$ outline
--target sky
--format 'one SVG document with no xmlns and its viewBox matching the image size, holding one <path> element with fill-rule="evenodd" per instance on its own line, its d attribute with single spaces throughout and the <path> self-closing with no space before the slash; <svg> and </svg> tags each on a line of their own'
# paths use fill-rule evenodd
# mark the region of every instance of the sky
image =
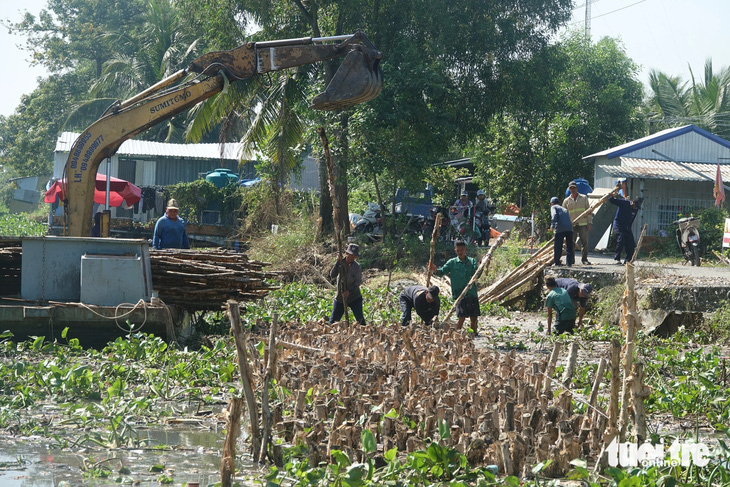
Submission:
<svg viewBox="0 0 730 487">
<path fill-rule="evenodd" d="M 730 16 L 730 0 L 593 0 L 591 4 L 591 34 L 594 41 L 606 36 L 620 38 L 628 56 L 640 66 L 640 81 L 647 84 L 649 69 L 657 69 L 671 75 L 681 76 L 685 81 L 690 78 L 689 65 L 697 77 L 702 77 L 705 59 L 711 56 L 715 71 L 730 65 L 730 31 L 725 24 Z M 7 116 L 13 113 L 22 95 L 31 93 L 37 85 L 37 77 L 46 75 L 42 68 L 29 66 L 29 53 L 18 48 L 23 42 L 22 38 L 9 35 L 6 28 L 0 26 L 0 51 L 5 68 L 0 79 L 0 115 Z M 24 10 L 37 14 L 46 5 L 46 0 L 25 0 L 21 3 L 10 0 L 0 0 L 0 20 L 19 21 Z M 569 27 L 583 29 L 585 22 L 585 0 L 573 0 L 576 6 Z"/>
</svg>

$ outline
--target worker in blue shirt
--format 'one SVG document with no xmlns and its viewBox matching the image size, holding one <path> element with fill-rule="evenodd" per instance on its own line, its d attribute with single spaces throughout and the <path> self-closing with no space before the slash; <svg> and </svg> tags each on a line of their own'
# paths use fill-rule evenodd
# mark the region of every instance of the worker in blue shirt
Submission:
<svg viewBox="0 0 730 487">
<path fill-rule="evenodd" d="M 613 222 L 613 231 L 616 236 L 616 247 L 614 257 L 616 263 L 621 264 L 621 251 L 625 251 L 623 265 L 632 260 L 636 245 L 635 238 L 633 234 L 632 227 L 634 221 L 641 207 L 643 200 L 641 197 L 633 200 L 616 198 L 611 197 L 608 201 L 618 207 Z"/>
<path fill-rule="evenodd" d="M 178 217 L 179 208 L 176 199 L 170 199 L 167 205 L 165 215 L 159 218 L 155 226 L 153 237 L 153 245 L 154 249 L 178 248 L 183 249 L 190 249 L 188 236 L 185 227 L 185 221 Z"/>
</svg>

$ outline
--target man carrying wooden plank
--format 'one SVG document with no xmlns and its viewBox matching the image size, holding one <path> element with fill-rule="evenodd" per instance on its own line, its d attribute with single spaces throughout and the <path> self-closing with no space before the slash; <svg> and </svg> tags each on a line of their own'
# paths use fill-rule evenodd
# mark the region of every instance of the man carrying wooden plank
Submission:
<svg viewBox="0 0 730 487">
<path fill-rule="evenodd" d="M 563 201 L 562 207 L 568 210 L 571 220 L 573 220 L 573 239 L 574 249 L 577 248 L 577 242 L 580 237 L 582 265 L 590 265 L 588 258 L 588 233 L 591 228 L 593 215 L 589 214 L 581 218 L 577 218 L 590 208 L 590 203 L 586 195 L 579 193 L 576 181 L 571 181 L 568 186 L 570 193 Z"/>
</svg>

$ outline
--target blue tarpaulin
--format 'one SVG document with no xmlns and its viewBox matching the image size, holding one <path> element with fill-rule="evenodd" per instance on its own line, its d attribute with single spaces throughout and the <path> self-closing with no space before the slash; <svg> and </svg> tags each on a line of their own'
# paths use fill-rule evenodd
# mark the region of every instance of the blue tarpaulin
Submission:
<svg viewBox="0 0 730 487">
<path fill-rule="evenodd" d="M 588 181 L 582 178 L 573 179 L 578 187 L 578 192 L 585 195 L 589 194 L 593 192 L 593 190 L 589 184 Z M 565 197 L 569 196 L 570 192 L 567 188 L 565 192 Z"/>
</svg>

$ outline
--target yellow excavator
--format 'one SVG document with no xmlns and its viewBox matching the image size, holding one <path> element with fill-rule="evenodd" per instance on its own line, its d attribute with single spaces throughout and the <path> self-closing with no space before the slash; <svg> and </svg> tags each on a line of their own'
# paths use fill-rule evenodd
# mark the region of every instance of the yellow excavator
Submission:
<svg viewBox="0 0 730 487">
<path fill-rule="evenodd" d="M 93 202 L 97 169 L 102 161 L 114 155 L 124 141 L 222 91 L 228 83 L 247 79 L 259 74 L 338 58 L 345 57 L 325 91 L 313 98 L 310 108 L 321 110 L 341 110 L 377 97 L 383 86 L 382 73 L 379 64 L 383 54 L 376 49 L 361 31 L 354 34 L 319 38 L 310 37 L 249 43 L 227 51 L 210 52 L 196 59 L 185 69 L 179 71 L 129 99 L 113 105 L 79 136 L 71 148 L 64 172 L 64 206 L 68 236 L 91 237 Z M 108 221 L 102 224 L 102 236 L 109 236 L 104 230 Z"/>
</svg>

